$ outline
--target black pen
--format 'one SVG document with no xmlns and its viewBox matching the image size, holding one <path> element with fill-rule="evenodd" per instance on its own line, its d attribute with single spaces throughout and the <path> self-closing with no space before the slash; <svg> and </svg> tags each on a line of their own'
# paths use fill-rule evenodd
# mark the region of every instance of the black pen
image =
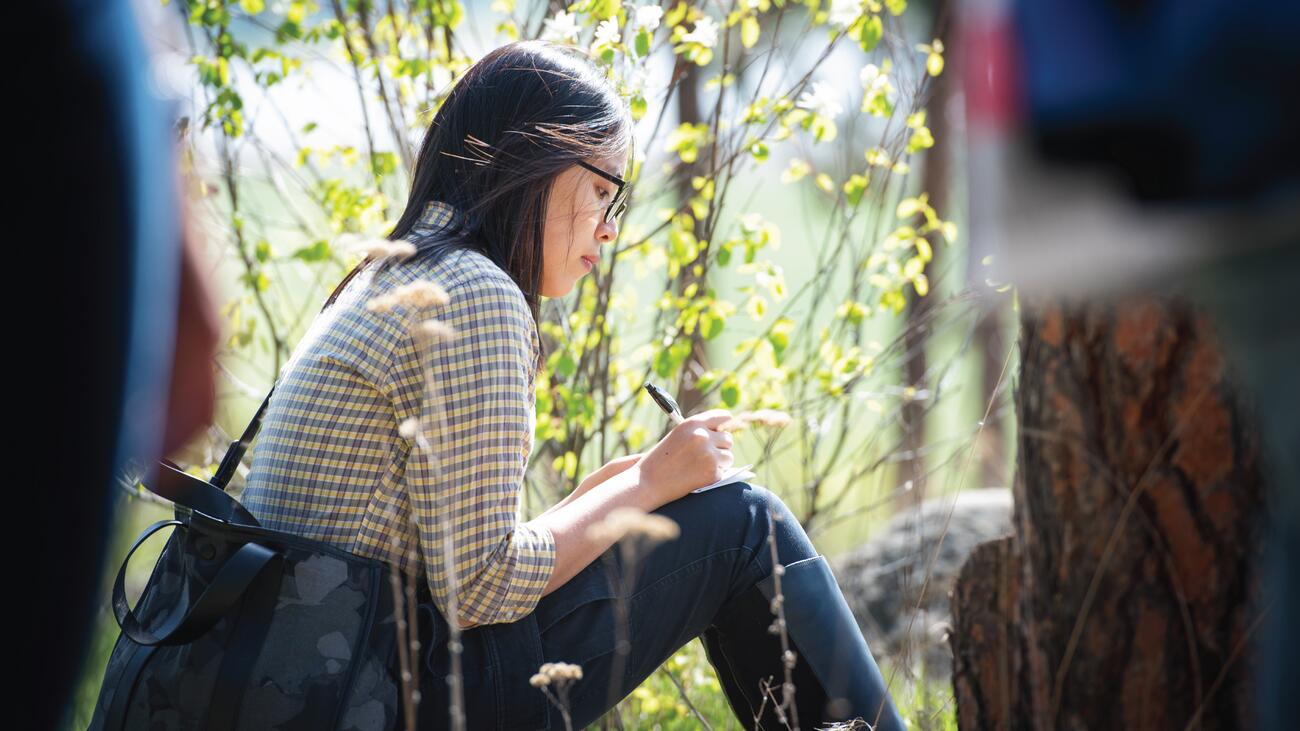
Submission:
<svg viewBox="0 0 1300 731">
<path fill-rule="evenodd" d="M 684 419 L 679 407 L 675 400 L 665 392 L 647 381 L 644 385 L 645 390 L 649 393 L 653 401 L 667 414 L 674 425 L 680 424 Z"/>
</svg>

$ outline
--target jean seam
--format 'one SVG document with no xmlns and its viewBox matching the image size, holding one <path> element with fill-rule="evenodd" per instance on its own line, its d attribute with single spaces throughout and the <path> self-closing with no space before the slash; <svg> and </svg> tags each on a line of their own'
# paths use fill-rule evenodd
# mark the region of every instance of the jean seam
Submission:
<svg viewBox="0 0 1300 731">
<path fill-rule="evenodd" d="M 504 731 L 505 727 L 504 698 L 503 680 L 500 676 L 498 653 L 496 638 L 490 634 L 490 630 L 486 630 L 482 638 L 482 645 L 488 650 L 488 662 L 487 675 L 491 679 L 492 689 L 492 695 L 495 699 L 494 718 L 497 731 Z"/>
<path fill-rule="evenodd" d="M 745 703 L 750 706 L 747 710 L 752 718 L 754 711 L 749 694 L 744 690 L 744 685 L 741 681 L 743 675 L 735 669 L 735 663 L 720 641 L 718 644 L 718 653 L 722 658 L 726 666 L 726 670 L 729 674 L 731 683 L 740 690 L 740 694 Z"/>
</svg>

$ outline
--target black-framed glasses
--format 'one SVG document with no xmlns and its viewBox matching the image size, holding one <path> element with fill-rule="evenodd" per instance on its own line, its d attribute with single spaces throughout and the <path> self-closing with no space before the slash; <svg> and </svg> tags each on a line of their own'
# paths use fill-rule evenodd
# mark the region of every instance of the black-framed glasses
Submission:
<svg viewBox="0 0 1300 731">
<path fill-rule="evenodd" d="M 618 187 L 613 199 L 604 212 L 604 221 L 609 224 L 622 216 L 626 209 L 629 191 L 629 184 L 617 176 L 613 175 L 602 170 L 581 160 L 576 160 L 579 165 L 611 182 L 615 183 Z"/>
</svg>

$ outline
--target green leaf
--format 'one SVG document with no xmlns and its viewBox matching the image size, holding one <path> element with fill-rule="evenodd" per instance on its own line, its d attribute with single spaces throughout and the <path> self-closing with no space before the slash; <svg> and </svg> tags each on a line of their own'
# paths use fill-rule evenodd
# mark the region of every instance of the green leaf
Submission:
<svg viewBox="0 0 1300 731">
<path fill-rule="evenodd" d="M 906 147 L 907 152 L 911 154 L 923 149 L 927 149 L 933 146 L 935 141 L 929 128 L 923 126 L 916 130 L 911 136 Z"/>
<path fill-rule="evenodd" d="M 921 208 L 921 201 L 917 198 L 906 198 L 897 205 L 896 212 L 896 216 L 900 219 L 905 219 L 914 216 Z"/>
<path fill-rule="evenodd" d="M 687 12 L 688 8 L 687 3 L 683 0 L 679 0 L 678 4 L 671 10 L 663 16 L 662 21 L 663 26 L 671 28 L 681 23 Z"/>
<path fill-rule="evenodd" d="M 861 174 L 853 174 L 843 185 L 843 189 L 850 205 L 857 206 L 869 182 L 869 178 Z"/>
<path fill-rule="evenodd" d="M 261 272 L 254 272 L 252 273 L 246 273 L 241 276 L 241 280 L 258 292 L 265 292 L 269 287 L 269 279 Z"/>
<path fill-rule="evenodd" d="M 562 471 L 565 475 L 571 479 L 576 476 L 577 466 L 577 455 L 572 451 L 567 451 L 565 454 L 557 458 L 557 462 L 554 466 Z"/>
<path fill-rule="evenodd" d="M 790 334 L 794 327 L 795 323 L 788 318 L 782 317 L 774 323 L 770 332 L 768 338 L 774 349 L 776 357 L 779 363 L 789 343 Z"/>
<path fill-rule="evenodd" d="M 570 351 L 565 350 L 562 354 L 556 366 L 556 373 L 565 378 L 573 376 L 576 371 L 576 363 Z"/>
<path fill-rule="evenodd" d="M 241 8 L 250 15 L 256 15 L 264 10 L 264 0 L 240 0 Z"/>
<path fill-rule="evenodd" d="M 643 58 L 649 55 L 651 46 L 652 37 L 645 27 L 639 30 L 635 40 L 635 48 L 637 55 Z"/>
<path fill-rule="evenodd" d="M 665 379 L 670 378 L 673 372 L 673 368 L 672 355 L 669 349 L 665 348 L 656 353 L 654 358 L 653 365 L 655 372 L 660 378 Z"/>
<path fill-rule="evenodd" d="M 753 47 L 759 38 L 760 32 L 760 25 L 756 17 L 749 15 L 742 21 L 741 34 L 741 40 L 744 47 L 748 49 Z"/>
<path fill-rule="evenodd" d="M 883 35 L 883 26 L 879 16 L 873 15 L 864 22 L 859 34 L 859 41 L 864 52 L 871 52 L 877 46 Z"/>
<path fill-rule="evenodd" d="M 855 325 L 860 325 L 869 313 L 868 308 L 861 303 L 853 300 L 850 300 L 843 303 L 837 308 L 836 315 L 845 319 Z"/>
<path fill-rule="evenodd" d="M 728 408 L 735 408 L 739 402 L 740 396 L 740 392 L 738 383 L 734 375 L 730 375 L 723 383 L 720 389 L 720 395 L 724 404 Z"/>
<path fill-rule="evenodd" d="M 930 76 L 935 77 L 939 76 L 942 72 L 944 68 L 944 58 L 939 52 L 930 52 L 927 57 L 926 68 Z"/>
<path fill-rule="evenodd" d="M 701 328 L 704 339 L 711 340 L 717 337 L 724 330 L 725 321 L 721 318 L 708 312 L 701 313 Z"/>
<path fill-rule="evenodd" d="M 319 240 L 307 246 L 300 248 L 293 252 L 292 257 L 309 263 L 326 261 L 331 257 L 331 249 L 328 242 L 324 240 Z"/>
</svg>

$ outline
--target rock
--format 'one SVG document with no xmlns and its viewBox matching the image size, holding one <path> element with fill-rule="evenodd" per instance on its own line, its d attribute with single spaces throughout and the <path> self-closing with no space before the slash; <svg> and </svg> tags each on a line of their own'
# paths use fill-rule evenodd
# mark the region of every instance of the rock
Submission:
<svg viewBox="0 0 1300 731">
<path fill-rule="evenodd" d="M 970 552 L 980 543 L 1011 532 L 1012 497 L 1008 489 L 978 489 L 926 501 L 918 508 L 897 515 L 877 534 L 857 548 L 833 560 L 833 570 L 875 656 L 887 658 L 889 663 L 922 664 L 928 677 L 947 679 L 951 671 L 951 651 L 945 639 L 949 621 L 949 593 L 953 582 Z M 925 585 L 927 567 L 933 561 L 929 583 Z"/>
</svg>

